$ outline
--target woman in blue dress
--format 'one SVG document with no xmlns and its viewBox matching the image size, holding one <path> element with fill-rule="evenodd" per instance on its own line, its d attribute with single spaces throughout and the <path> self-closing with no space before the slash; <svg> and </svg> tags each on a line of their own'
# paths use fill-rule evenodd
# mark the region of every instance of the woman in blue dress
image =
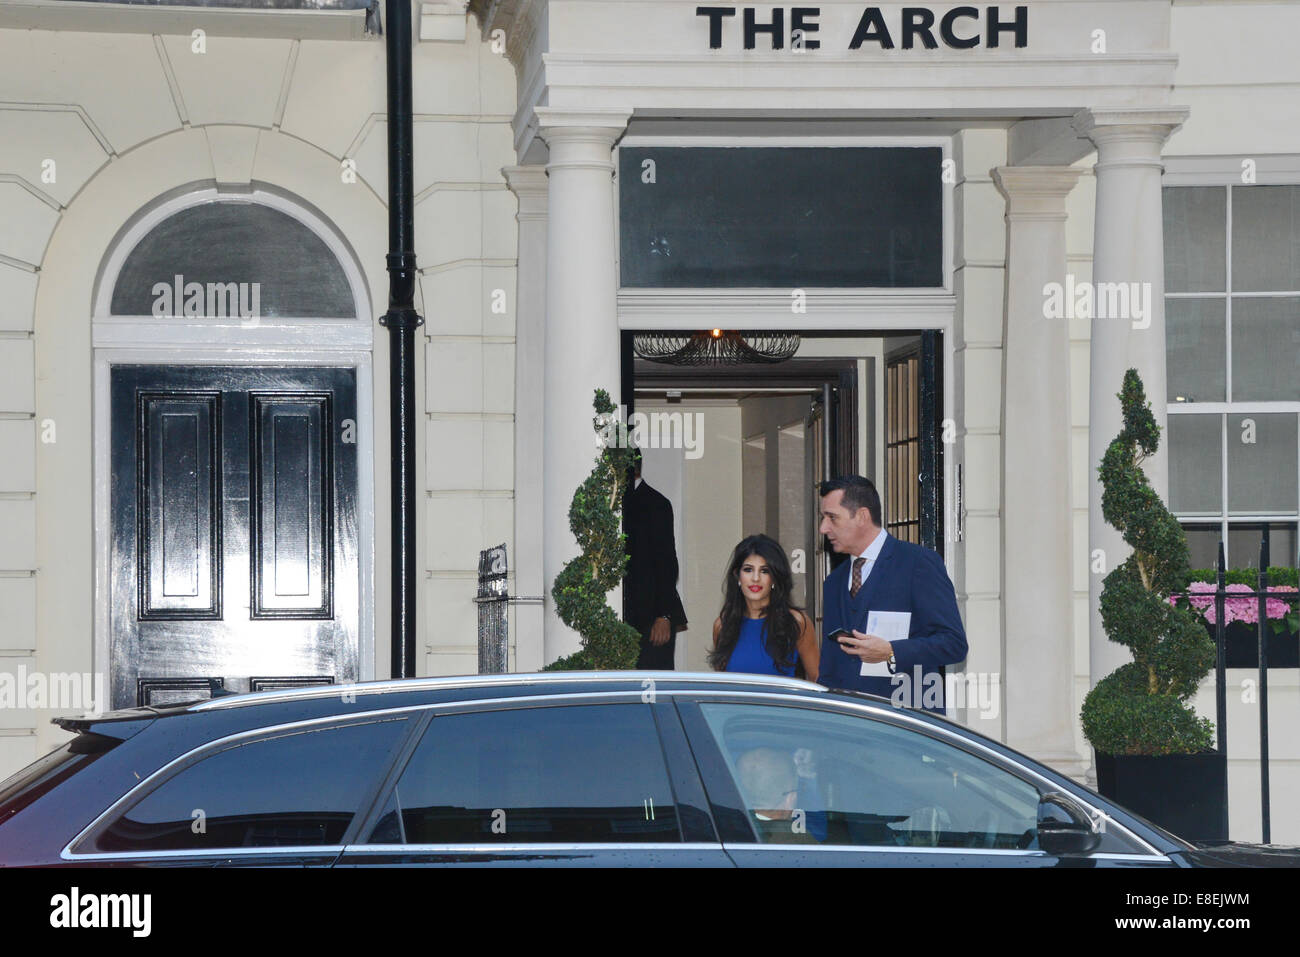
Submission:
<svg viewBox="0 0 1300 957">
<path fill-rule="evenodd" d="M 760 534 L 745 538 L 735 548 L 724 582 L 724 601 L 721 613 L 713 626 L 714 646 L 707 659 L 714 670 L 803 677 L 816 682 L 819 665 L 819 648 L 811 618 L 791 602 L 793 580 L 789 562 L 780 544 L 768 536 Z"/>
</svg>

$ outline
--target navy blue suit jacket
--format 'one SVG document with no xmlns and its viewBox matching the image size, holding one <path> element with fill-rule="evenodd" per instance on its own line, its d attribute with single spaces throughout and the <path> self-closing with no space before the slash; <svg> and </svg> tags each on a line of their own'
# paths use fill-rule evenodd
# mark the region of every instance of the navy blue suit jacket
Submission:
<svg viewBox="0 0 1300 957">
<path fill-rule="evenodd" d="M 912 697 L 902 702 L 917 707 L 927 703 L 926 709 L 943 714 L 942 666 L 964 662 L 969 647 L 957 607 L 954 588 L 939 555 L 935 551 L 889 536 L 856 598 L 851 599 L 847 591 L 852 558 L 841 563 L 827 578 L 823 587 L 823 638 L 818 682 L 826 687 L 854 690 L 891 698 L 897 689 L 911 688 Z M 886 677 L 860 675 L 861 659 L 850 655 L 826 636 L 840 628 L 865 632 L 869 611 L 911 612 L 909 639 L 895 644 L 896 674 Z M 923 697 L 924 686 L 934 687 L 928 675 L 938 676 L 938 707 Z M 923 687 L 916 687 L 916 666 L 920 666 Z M 906 675 L 907 685 L 897 678 Z"/>
</svg>

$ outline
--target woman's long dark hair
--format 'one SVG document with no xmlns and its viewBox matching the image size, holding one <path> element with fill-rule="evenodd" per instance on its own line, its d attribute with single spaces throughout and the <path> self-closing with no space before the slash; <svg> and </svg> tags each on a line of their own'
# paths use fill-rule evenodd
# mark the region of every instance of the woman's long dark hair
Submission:
<svg viewBox="0 0 1300 957">
<path fill-rule="evenodd" d="M 721 626 L 714 649 L 708 654 L 708 663 L 716 670 L 725 670 L 738 641 L 742 621 L 748 617 L 748 606 L 738 580 L 742 566 L 750 555 L 757 555 L 766 562 L 771 574 L 772 582 L 762 633 L 765 649 L 779 668 L 788 669 L 794 664 L 794 655 L 800 630 L 791 611 L 800 609 L 791 603 L 793 580 L 789 562 L 781 545 L 767 535 L 759 534 L 744 538 L 735 548 L 723 584 L 724 601 L 720 616 Z"/>
</svg>

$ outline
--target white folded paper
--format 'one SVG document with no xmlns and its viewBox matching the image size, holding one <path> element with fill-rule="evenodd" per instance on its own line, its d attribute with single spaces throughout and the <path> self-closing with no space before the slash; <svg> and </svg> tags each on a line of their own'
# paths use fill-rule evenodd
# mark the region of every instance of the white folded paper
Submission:
<svg viewBox="0 0 1300 957">
<path fill-rule="evenodd" d="M 896 646 L 898 642 L 907 640 L 909 636 L 911 612 L 872 611 L 868 614 L 866 633 L 883 639 Z M 860 676 L 874 676 L 887 677 L 891 674 L 886 661 L 875 663 L 861 663 Z"/>
</svg>

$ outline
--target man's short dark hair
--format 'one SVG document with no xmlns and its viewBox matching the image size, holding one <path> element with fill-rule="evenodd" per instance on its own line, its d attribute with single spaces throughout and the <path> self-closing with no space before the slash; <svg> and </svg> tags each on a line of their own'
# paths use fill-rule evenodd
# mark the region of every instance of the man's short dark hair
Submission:
<svg viewBox="0 0 1300 957">
<path fill-rule="evenodd" d="M 861 508 L 867 508 L 875 525 L 883 527 L 881 519 L 881 499 L 873 483 L 867 478 L 857 475 L 845 475 L 820 483 L 818 491 L 820 496 L 825 496 L 836 490 L 843 490 L 842 504 L 852 516 Z"/>
</svg>

